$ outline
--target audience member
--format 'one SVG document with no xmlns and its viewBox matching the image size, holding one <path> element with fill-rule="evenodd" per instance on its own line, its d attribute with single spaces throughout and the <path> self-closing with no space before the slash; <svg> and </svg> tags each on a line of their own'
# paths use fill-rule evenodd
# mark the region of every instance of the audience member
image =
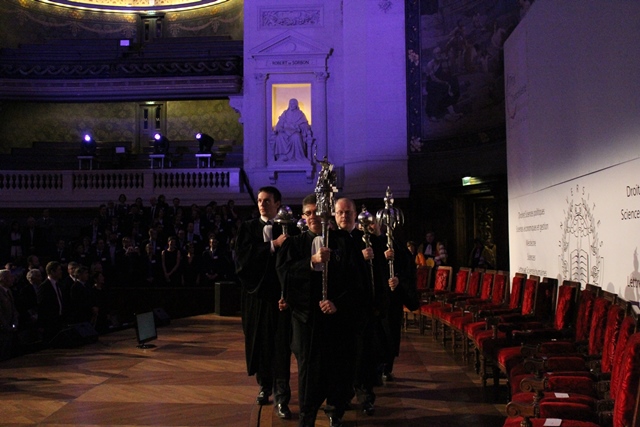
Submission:
<svg viewBox="0 0 640 427">
<path fill-rule="evenodd" d="M 202 267 L 202 258 L 197 253 L 193 243 L 186 243 L 185 252 L 182 258 L 182 264 L 181 269 L 183 278 L 182 281 L 185 286 L 199 286 Z"/>
<path fill-rule="evenodd" d="M 9 270 L 4 269 L 0 271 L 0 360 L 5 360 L 13 356 L 15 342 L 19 319 L 18 318 L 18 312 L 16 308 L 12 294 L 10 290 L 13 284 L 13 276 Z"/>
<path fill-rule="evenodd" d="M 472 268 L 476 268 L 491 269 L 495 267 L 495 262 L 493 258 L 493 254 L 484 244 L 481 238 L 474 238 L 474 245 L 470 253 L 468 262 L 468 266 Z"/>
<path fill-rule="evenodd" d="M 428 231 L 425 236 L 425 240 L 418 248 L 418 252 L 424 255 L 427 260 L 432 259 L 435 266 L 447 265 L 447 252 L 445 247 L 443 243 L 435 240 L 435 235 L 433 231 Z"/>
<path fill-rule="evenodd" d="M 23 251 L 23 255 L 26 256 L 35 254 L 36 255 L 42 253 L 42 249 L 46 246 L 44 236 L 41 229 L 37 227 L 36 220 L 33 216 L 29 216 L 27 219 L 25 228 L 21 234 Z"/>
<path fill-rule="evenodd" d="M 67 319 L 70 324 L 88 322 L 95 326 L 98 313 L 98 308 L 95 301 L 93 289 L 89 284 L 89 268 L 83 265 L 79 265 L 73 273 L 75 279 L 69 294 L 69 306 Z"/>
<path fill-rule="evenodd" d="M 155 287 L 164 285 L 164 276 L 162 266 L 161 256 L 158 252 L 154 251 L 153 247 L 151 243 L 147 243 L 145 246 L 145 254 L 142 258 L 142 267 L 144 271 L 144 276 L 145 286 Z"/>
<path fill-rule="evenodd" d="M 180 271 L 181 261 L 182 258 L 181 253 L 178 247 L 178 242 L 177 237 L 173 236 L 169 238 L 167 250 L 166 248 L 162 253 L 161 258 L 165 284 L 168 286 L 177 287 L 182 284 L 182 275 Z"/>
<path fill-rule="evenodd" d="M 203 258 L 202 267 L 204 276 L 207 280 L 208 285 L 213 285 L 215 281 L 226 280 L 230 280 L 235 278 L 234 263 L 228 250 L 225 250 L 218 247 L 218 243 L 214 234 L 212 232 L 209 236 L 209 247 L 203 252 L 202 257 Z"/>
<path fill-rule="evenodd" d="M 38 296 L 38 320 L 39 328 L 42 332 L 43 338 L 46 343 L 50 343 L 56 335 L 66 324 L 65 313 L 66 303 L 63 292 L 60 288 L 60 281 L 62 277 L 62 266 L 57 261 L 52 261 L 47 264 L 46 268 L 47 278 L 40 286 Z"/>
</svg>

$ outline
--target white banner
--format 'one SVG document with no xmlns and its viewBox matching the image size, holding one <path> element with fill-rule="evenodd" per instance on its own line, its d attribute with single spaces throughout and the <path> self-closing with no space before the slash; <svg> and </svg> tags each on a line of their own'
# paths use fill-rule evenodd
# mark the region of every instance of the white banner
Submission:
<svg viewBox="0 0 640 427">
<path fill-rule="evenodd" d="M 571 280 L 594 284 L 614 293 L 629 301 L 640 301 L 640 278 L 638 250 L 640 243 L 640 158 L 521 197 L 509 200 L 510 271 Z"/>
</svg>

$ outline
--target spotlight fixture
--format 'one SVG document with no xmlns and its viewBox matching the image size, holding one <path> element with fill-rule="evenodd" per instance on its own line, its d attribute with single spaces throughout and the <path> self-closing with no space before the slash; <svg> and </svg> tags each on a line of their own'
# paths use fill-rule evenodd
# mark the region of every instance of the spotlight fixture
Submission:
<svg viewBox="0 0 640 427">
<path fill-rule="evenodd" d="M 153 145 L 155 154 L 167 154 L 169 149 L 169 139 L 163 135 L 159 133 L 155 133 L 154 138 Z"/>
<path fill-rule="evenodd" d="M 199 153 L 210 153 L 213 146 L 215 142 L 214 138 L 207 134 L 201 133 L 197 133 L 195 137 L 196 139 L 199 143 Z"/>
<path fill-rule="evenodd" d="M 96 141 L 88 134 L 85 134 L 81 143 L 81 155 L 88 156 L 95 156 L 97 147 Z"/>
</svg>

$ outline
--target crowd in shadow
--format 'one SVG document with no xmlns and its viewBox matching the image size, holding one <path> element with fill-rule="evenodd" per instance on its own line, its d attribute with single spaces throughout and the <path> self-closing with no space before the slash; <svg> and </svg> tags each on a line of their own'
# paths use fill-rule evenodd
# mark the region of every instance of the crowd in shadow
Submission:
<svg viewBox="0 0 640 427">
<path fill-rule="evenodd" d="M 241 219 L 232 199 L 222 206 L 213 201 L 203 206 L 196 204 L 184 207 L 177 196 L 168 204 L 164 196 L 151 197 L 146 204 L 139 196 L 131 205 L 124 194 L 115 201 L 110 201 L 97 207 L 94 215 L 83 220 L 72 236 L 63 236 L 47 208 L 40 215 L 0 222 L 0 259 L 4 268 L 0 273 L 0 360 L 34 349 L 55 345 L 56 338 L 68 325 L 90 324 L 99 335 L 118 327 L 117 311 L 108 292 L 114 288 L 157 288 L 212 287 L 217 281 L 235 281 L 234 247 L 237 229 L 242 220 L 257 213 L 249 212 Z"/>
</svg>

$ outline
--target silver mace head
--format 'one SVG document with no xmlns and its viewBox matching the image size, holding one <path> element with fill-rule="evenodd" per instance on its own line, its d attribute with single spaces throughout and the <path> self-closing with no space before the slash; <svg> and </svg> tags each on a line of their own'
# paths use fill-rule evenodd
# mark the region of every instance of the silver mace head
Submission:
<svg viewBox="0 0 640 427">
<path fill-rule="evenodd" d="M 368 234 L 370 225 L 374 223 L 374 219 L 373 215 L 369 212 L 367 210 L 365 205 L 362 205 L 361 212 L 358 216 L 357 219 L 358 223 L 362 226 L 363 231 Z"/>
<path fill-rule="evenodd" d="M 376 215 L 376 221 L 378 225 L 387 227 L 387 234 L 391 233 L 395 227 L 404 225 L 404 215 L 401 209 L 393 207 L 394 200 L 393 195 L 391 192 L 390 187 L 387 187 L 386 193 L 384 198 L 385 208 L 378 211 Z"/>
<path fill-rule="evenodd" d="M 274 222 L 281 225 L 283 229 L 283 233 L 287 235 L 287 231 L 288 226 L 294 222 L 293 213 L 290 207 L 285 205 L 285 206 L 280 207 L 275 218 L 274 217 Z"/>
<path fill-rule="evenodd" d="M 297 228 L 298 228 L 303 232 L 307 231 L 308 229 L 307 221 L 303 218 L 300 218 L 297 222 Z"/>
<path fill-rule="evenodd" d="M 325 155 L 323 160 L 318 162 L 321 166 L 318 176 L 317 184 L 315 189 L 317 210 L 317 215 L 325 222 L 333 216 L 335 215 L 335 206 L 334 193 L 339 192 L 335 185 L 336 179 L 336 174 L 333 170 L 333 164 L 329 163 Z"/>
</svg>

